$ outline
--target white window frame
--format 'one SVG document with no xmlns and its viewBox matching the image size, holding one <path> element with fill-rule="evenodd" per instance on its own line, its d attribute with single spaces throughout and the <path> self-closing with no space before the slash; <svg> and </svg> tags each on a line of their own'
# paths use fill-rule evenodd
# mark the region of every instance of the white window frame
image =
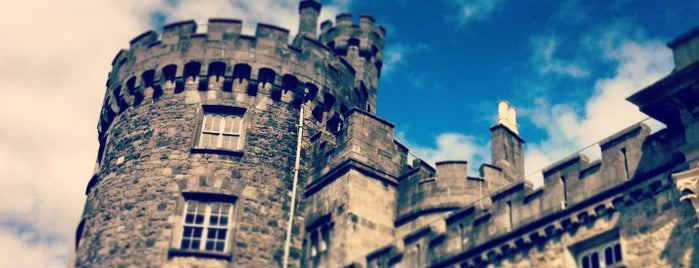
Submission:
<svg viewBox="0 0 699 268">
<path fill-rule="evenodd" d="M 199 138 L 199 146 L 203 148 L 234 150 L 239 150 L 241 141 L 243 122 L 243 117 L 239 115 L 233 114 L 205 113 L 202 122 L 202 126 Z M 204 145 L 205 135 L 215 136 L 215 145 L 211 147 L 211 143 Z M 224 146 L 225 137 L 234 137 L 236 141 L 235 145 Z M 212 119 L 212 122 L 208 122 L 208 124 L 216 125 L 215 120 L 220 120 L 218 123 L 218 129 L 206 129 L 207 121 Z M 237 119 L 237 127 L 231 126 L 234 129 L 226 130 L 227 125 L 230 121 L 234 121 L 233 125 Z"/>
<path fill-rule="evenodd" d="M 225 253 L 229 251 L 230 246 L 229 241 L 231 237 L 232 229 L 234 203 L 229 202 L 215 201 L 206 201 L 195 199 L 187 199 L 185 203 L 183 214 L 181 237 L 179 243 L 179 249 L 187 251 L 204 251 Z M 228 217 L 225 226 L 211 225 L 212 213 L 212 205 L 217 204 L 228 207 L 227 211 L 221 211 L 219 218 L 224 215 Z M 204 217 L 200 225 L 196 221 L 196 216 L 193 223 L 188 223 L 188 218 L 190 206 L 194 204 L 204 204 L 205 206 L 203 215 Z M 223 229 L 226 233 L 223 238 L 213 238 L 214 245 L 213 249 L 207 249 L 206 246 L 209 241 L 208 234 L 212 229 Z M 201 228 L 201 235 L 197 236 L 189 235 L 185 235 L 187 232 L 187 228 Z M 216 242 L 218 242 L 223 239 L 223 250 L 216 250 Z M 198 237 L 199 243 L 198 247 L 192 247 L 191 244 L 194 239 L 187 239 L 190 238 L 197 238 Z M 190 240 L 188 246 L 184 246 L 185 240 Z"/>
<path fill-rule="evenodd" d="M 245 116 L 246 108 L 217 105 L 204 105 L 200 121 L 199 130 L 196 137 L 193 149 L 206 150 L 215 150 L 236 152 L 240 152 L 244 146 L 245 128 Z M 233 138 L 235 142 L 231 142 Z"/>
</svg>

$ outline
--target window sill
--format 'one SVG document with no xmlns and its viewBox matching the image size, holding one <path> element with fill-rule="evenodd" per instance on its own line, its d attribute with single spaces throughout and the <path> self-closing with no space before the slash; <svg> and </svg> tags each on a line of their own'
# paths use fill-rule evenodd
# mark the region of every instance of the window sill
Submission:
<svg viewBox="0 0 699 268">
<path fill-rule="evenodd" d="M 229 261 L 232 259 L 232 253 L 228 252 L 203 251 L 195 250 L 187 250 L 172 248 L 168 250 L 168 255 L 170 258 L 175 257 L 196 257 L 216 259 L 224 260 Z"/>
<path fill-rule="evenodd" d="M 204 154 L 219 154 L 224 155 L 239 156 L 243 156 L 243 151 L 239 150 L 232 150 L 220 148 L 210 148 L 198 147 L 194 147 L 191 149 L 191 153 Z"/>
</svg>

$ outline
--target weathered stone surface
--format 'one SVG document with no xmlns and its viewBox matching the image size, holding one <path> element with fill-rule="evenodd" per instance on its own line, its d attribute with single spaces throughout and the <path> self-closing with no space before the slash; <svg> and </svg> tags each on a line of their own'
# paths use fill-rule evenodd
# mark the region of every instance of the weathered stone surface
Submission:
<svg viewBox="0 0 699 268">
<path fill-rule="evenodd" d="M 166 25 L 161 36 L 151 31 L 132 39 L 130 48 L 115 56 L 98 125 L 100 148 L 96 172 L 89 183 L 83 218 L 78 228 L 75 267 L 270 267 L 282 266 L 297 147 L 298 119 L 303 106 L 304 134 L 301 141 L 298 190 L 289 254 L 291 267 L 576 267 L 583 252 L 601 243 L 619 241 L 625 267 L 699 267 L 697 231 L 699 178 L 695 176 L 699 154 L 696 91 L 699 86 L 699 64 L 693 61 L 699 32 L 695 30 L 673 42 L 680 69 L 630 98 L 639 107 L 667 125 L 667 129 L 652 134 L 644 124 L 634 125 L 600 142 L 601 160 L 591 161 L 584 155 L 571 155 L 543 169 L 544 187 L 535 190 L 524 180 L 524 141 L 518 134 L 514 110 L 508 103 L 492 129 L 492 163 L 482 165 L 477 176 L 469 175 L 466 160 L 441 161 L 434 166 L 410 155 L 409 149 L 394 140 L 394 125 L 374 114 L 385 30 L 366 15 L 354 26 L 350 14 L 339 14 L 334 27 L 331 22 L 322 23 L 320 37 L 314 36 L 320 4 L 314 0 L 302 0 L 300 7 L 300 33 L 289 46 L 288 30 L 260 23 L 254 36 L 242 36 L 240 20 L 211 19 L 206 33 L 196 34 L 196 24 L 190 21 Z M 225 252 L 178 252 L 183 233 L 185 195 L 217 194 L 235 205 Z M 197 147 L 204 110 L 232 106 L 243 115 L 242 148 L 230 152 Z"/>
</svg>

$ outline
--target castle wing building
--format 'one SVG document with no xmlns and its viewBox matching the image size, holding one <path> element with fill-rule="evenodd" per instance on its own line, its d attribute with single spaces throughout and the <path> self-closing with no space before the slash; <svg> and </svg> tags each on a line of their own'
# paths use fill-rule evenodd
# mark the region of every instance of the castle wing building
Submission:
<svg viewBox="0 0 699 268">
<path fill-rule="evenodd" d="M 699 28 L 669 43 L 674 52 L 676 68 L 670 75 L 627 98 L 645 113 L 668 126 L 655 134 L 641 122 L 600 141 L 601 159 L 592 161 L 582 154 L 571 155 L 543 169 L 544 186 L 535 189 L 524 178 L 524 139 L 519 135 L 515 108 L 504 100 L 497 104 L 498 119 L 491 128 L 492 163 L 480 163 L 478 174 L 470 174 L 467 160 L 442 161 L 433 165 L 411 155 L 408 148 L 394 139 L 394 125 L 375 114 L 378 82 L 382 71 L 385 30 L 370 17 L 342 14 L 317 26 L 321 5 L 317 0 L 300 0 L 298 34 L 292 38 L 286 29 L 259 23 L 252 36 L 242 34 L 242 21 L 230 19 L 210 19 L 203 32 L 193 20 L 165 25 L 161 33 L 150 31 L 139 35 L 113 59 L 97 129 L 100 146 L 93 176 L 87 184 L 85 209 L 76 232 L 74 267 L 277 267 L 287 264 L 292 267 L 689 267 L 699 266 L 699 256 L 696 252 L 699 209 L 699 62 Z"/>
</svg>

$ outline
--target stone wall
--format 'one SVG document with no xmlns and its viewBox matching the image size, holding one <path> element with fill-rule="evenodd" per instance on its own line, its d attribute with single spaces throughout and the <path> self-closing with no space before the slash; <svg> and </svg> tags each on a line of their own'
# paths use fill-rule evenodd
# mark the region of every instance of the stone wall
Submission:
<svg viewBox="0 0 699 268">
<path fill-rule="evenodd" d="M 99 182 L 89 190 L 83 237 L 79 246 L 77 265 L 110 264 L 114 265 L 179 263 L 179 257 L 168 258 L 168 250 L 178 247 L 184 204 L 183 192 L 219 193 L 236 197 L 234 217 L 235 230 L 231 242 L 233 256 L 231 265 L 268 265 L 279 262 L 284 235 L 283 220 L 289 209 L 287 190 L 291 185 L 296 139 L 295 127 L 298 110 L 288 105 L 258 98 L 258 102 L 269 102 L 263 110 L 236 102 L 231 93 L 220 92 L 215 96 L 189 87 L 182 94 L 190 97 L 166 96 L 159 100 L 126 110 L 110 128 L 108 144 L 102 162 Z M 245 108 L 246 134 L 241 154 L 193 153 L 194 142 L 201 119 L 202 104 L 232 105 Z M 300 258 L 300 238 L 294 240 L 295 250 L 291 256 L 295 259 Z M 304 219 L 300 216 L 296 221 L 297 238 Z M 203 96 L 197 102 L 193 96 Z"/>
<path fill-rule="evenodd" d="M 305 136 L 302 140 L 299 189 L 304 189 L 313 173 L 311 136 L 326 133 L 332 140 L 342 126 L 342 114 L 353 108 L 365 108 L 375 103 L 375 87 L 380 67 L 353 66 L 348 60 L 337 56 L 313 35 L 298 36 L 290 46 L 288 31 L 271 25 L 258 24 L 254 36 L 242 36 L 240 20 L 210 19 L 206 33 L 196 33 L 197 25 L 191 21 L 166 25 L 161 35 L 151 31 L 132 39 L 129 50 L 120 51 L 113 60 L 98 128 L 100 147 L 96 172 L 88 185 L 86 206 L 77 234 L 76 266 L 191 266 L 264 267 L 281 265 L 296 153 L 299 112 L 304 105 Z M 186 195 L 225 199 L 235 205 L 225 252 L 187 252 L 178 249 L 182 238 Z M 200 148 L 197 143 L 202 127 L 204 109 L 216 106 L 235 110 L 243 117 L 242 148 L 227 150 Z M 304 215 L 306 201 L 299 195 L 292 233 L 290 256 L 292 266 L 300 266 L 306 223 Z M 363 60 L 373 62 L 383 49 L 382 36 L 370 54 L 362 54 Z M 373 26 L 361 28 L 368 33 L 375 30 Z M 362 67 L 361 76 L 357 76 L 357 67 Z M 351 32 L 341 38 L 353 38 Z M 365 84 L 374 85 L 367 91 Z"/>
</svg>

